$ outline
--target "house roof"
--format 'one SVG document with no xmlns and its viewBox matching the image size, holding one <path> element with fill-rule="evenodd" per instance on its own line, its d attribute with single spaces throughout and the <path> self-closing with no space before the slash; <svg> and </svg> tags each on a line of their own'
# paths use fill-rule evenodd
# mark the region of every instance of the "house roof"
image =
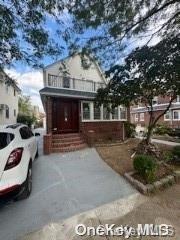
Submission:
<svg viewBox="0 0 180 240">
<path fill-rule="evenodd" d="M 44 88 L 39 91 L 41 96 L 57 96 L 73 98 L 84 99 L 94 99 L 96 95 L 96 93 L 92 92 L 87 92 L 74 90 L 68 89 L 62 89 L 47 87 Z"/>
<path fill-rule="evenodd" d="M 9 85 L 13 87 L 16 91 L 21 92 L 21 90 L 18 86 L 15 80 L 10 77 L 2 70 L 0 72 L 0 81 L 2 81 Z"/>
<path fill-rule="evenodd" d="M 62 59 L 56 61 L 44 67 L 43 70 L 45 70 L 51 67 L 56 64 L 61 63 L 64 61 L 65 61 L 72 57 L 79 55 L 81 56 L 81 54 L 82 53 L 78 52 L 76 53 L 75 53 Z M 92 54 L 88 56 L 86 53 L 86 55 L 87 57 L 93 59 L 93 61 L 102 78 L 105 83 L 106 83 L 106 78 L 103 71 L 102 70 L 99 64 L 94 58 L 92 55 Z"/>
</svg>

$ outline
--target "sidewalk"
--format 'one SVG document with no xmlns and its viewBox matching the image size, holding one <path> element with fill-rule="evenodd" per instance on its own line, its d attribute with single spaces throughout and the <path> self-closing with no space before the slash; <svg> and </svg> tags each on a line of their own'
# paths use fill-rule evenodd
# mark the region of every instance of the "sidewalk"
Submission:
<svg viewBox="0 0 180 240">
<path fill-rule="evenodd" d="M 20 239 L 21 240 L 66 240 L 117 240 L 126 239 L 122 236 L 113 237 L 107 236 L 79 236 L 75 234 L 75 226 L 79 224 L 83 224 L 87 227 L 93 226 L 96 227 L 100 225 L 110 224 L 115 224 L 116 227 L 121 226 L 137 227 L 137 224 L 151 224 L 158 225 L 163 224 L 172 225 L 175 230 L 175 236 L 171 237 L 156 237 L 144 236 L 142 240 L 179 240 L 180 232 L 180 201 L 179 197 L 180 193 L 180 184 L 175 184 L 175 185 L 161 192 L 154 196 L 148 197 L 136 194 L 125 199 L 120 200 L 81 214 L 68 219 L 66 221 L 57 223 L 52 223 L 46 226 L 40 230 L 33 233 L 27 235 Z M 130 237 L 131 240 L 137 239 L 137 237 Z"/>
</svg>

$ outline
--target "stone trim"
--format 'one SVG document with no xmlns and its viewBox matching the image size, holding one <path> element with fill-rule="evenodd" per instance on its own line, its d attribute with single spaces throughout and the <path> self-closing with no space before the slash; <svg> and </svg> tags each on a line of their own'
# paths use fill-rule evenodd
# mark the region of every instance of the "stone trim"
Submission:
<svg viewBox="0 0 180 240">
<path fill-rule="evenodd" d="M 169 175 L 163 178 L 158 181 L 157 181 L 152 184 L 147 184 L 145 185 L 136 179 L 131 176 L 135 173 L 137 172 L 133 171 L 132 172 L 126 173 L 124 175 L 125 178 L 138 190 L 143 194 L 147 195 L 156 192 L 158 190 L 160 190 L 180 181 L 180 171 L 176 171 L 171 175 Z"/>
</svg>

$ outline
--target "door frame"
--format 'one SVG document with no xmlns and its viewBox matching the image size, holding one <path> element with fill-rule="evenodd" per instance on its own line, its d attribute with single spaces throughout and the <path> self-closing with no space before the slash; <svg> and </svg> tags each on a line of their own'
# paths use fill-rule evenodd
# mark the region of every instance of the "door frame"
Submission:
<svg viewBox="0 0 180 240">
<path fill-rule="evenodd" d="M 69 98 L 53 97 L 52 100 L 52 134 L 62 134 L 71 133 L 75 133 L 79 132 L 80 128 L 80 100 L 78 99 Z M 62 130 L 58 129 L 58 121 L 60 121 L 59 116 L 60 113 L 57 114 L 58 108 L 57 110 L 57 105 L 58 105 L 60 101 L 65 102 L 74 103 L 74 101 L 77 105 L 77 129 L 72 130 L 71 128 L 68 132 L 68 130 Z M 72 112 L 72 109 L 71 110 Z"/>
</svg>

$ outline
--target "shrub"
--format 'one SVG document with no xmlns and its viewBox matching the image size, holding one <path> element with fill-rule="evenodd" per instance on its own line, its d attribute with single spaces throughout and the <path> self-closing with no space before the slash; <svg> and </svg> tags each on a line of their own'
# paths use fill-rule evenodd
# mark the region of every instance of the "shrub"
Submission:
<svg viewBox="0 0 180 240">
<path fill-rule="evenodd" d="M 168 151 L 164 153 L 164 157 L 163 157 L 165 162 L 169 162 L 169 161 L 173 160 L 174 156 L 172 152 L 173 151 Z"/>
<path fill-rule="evenodd" d="M 135 125 L 129 122 L 125 122 L 124 124 L 126 136 L 127 138 L 134 137 L 135 137 L 135 133 L 136 133 L 135 129 Z"/>
<path fill-rule="evenodd" d="M 168 136 L 171 132 L 171 128 L 170 128 L 165 125 L 159 125 L 161 124 L 157 125 L 155 129 L 154 128 L 154 133 L 158 135 L 163 135 L 168 134 Z"/>
<path fill-rule="evenodd" d="M 174 155 L 174 160 L 180 162 L 180 146 L 175 146 L 172 151 L 173 157 Z"/>
<path fill-rule="evenodd" d="M 155 176 L 157 165 L 155 160 L 152 156 L 144 155 L 137 155 L 134 159 L 133 166 L 134 164 L 134 169 L 145 179 L 147 183 L 151 183 L 155 181 Z"/>
</svg>

